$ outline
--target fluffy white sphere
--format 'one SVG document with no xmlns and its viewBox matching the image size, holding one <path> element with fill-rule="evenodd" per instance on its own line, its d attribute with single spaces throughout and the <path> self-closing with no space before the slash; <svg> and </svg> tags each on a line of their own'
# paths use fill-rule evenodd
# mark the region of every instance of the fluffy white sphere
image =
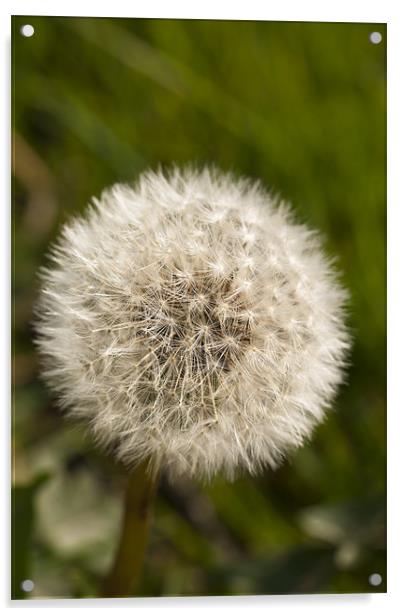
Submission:
<svg viewBox="0 0 404 616">
<path fill-rule="evenodd" d="M 37 310 L 37 340 L 45 365 L 45 377 L 70 415 L 85 420 L 98 442 L 129 466 L 148 458 L 153 468 L 165 467 L 171 475 L 185 474 L 206 478 L 222 470 L 230 479 L 242 467 L 253 474 L 266 465 L 276 466 L 287 453 L 301 445 L 324 416 L 343 374 L 342 370 L 349 340 L 344 323 L 345 293 L 322 250 L 317 234 L 293 221 L 289 208 L 275 200 L 257 183 L 205 168 L 201 172 L 175 169 L 169 174 L 146 172 L 134 186 L 118 184 L 104 191 L 82 217 L 65 226 L 51 253 L 52 265 L 42 272 L 43 287 Z"/>
</svg>

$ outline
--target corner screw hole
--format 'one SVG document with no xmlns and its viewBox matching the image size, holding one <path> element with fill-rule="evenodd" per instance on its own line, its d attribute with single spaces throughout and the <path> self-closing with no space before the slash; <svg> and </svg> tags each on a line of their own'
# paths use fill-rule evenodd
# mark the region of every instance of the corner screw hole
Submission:
<svg viewBox="0 0 404 616">
<path fill-rule="evenodd" d="M 369 576 L 369 581 L 370 585 L 375 586 L 379 586 L 382 582 L 382 577 L 381 575 L 377 573 L 374 573 Z"/>
<path fill-rule="evenodd" d="M 33 580 L 27 579 L 21 583 L 21 589 L 25 592 L 30 592 L 33 590 L 34 586 Z"/>
<path fill-rule="evenodd" d="M 29 24 L 26 24 L 21 27 L 20 31 L 23 37 L 28 37 L 28 38 L 33 36 L 35 31 L 34 27 L 33 26 Z"/>
<path fill-rule="evenodd" d="M 369 36 L 369 39 L 372 44 L 377 44 L 381 43 L 382 39 L 382 35 L 380 32 L 374 31 L 376 32 L 372 32 Z"/>
</svg>

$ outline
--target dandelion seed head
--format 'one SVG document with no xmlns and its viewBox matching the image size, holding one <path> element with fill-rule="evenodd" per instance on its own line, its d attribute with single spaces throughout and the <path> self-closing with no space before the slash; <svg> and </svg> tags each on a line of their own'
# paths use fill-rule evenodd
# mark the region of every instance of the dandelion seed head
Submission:
<svg viewBox="0 0 404 616">
<path fill-rule="evenodd" d="M 173 476 L 184 474 L 208 479 L 220 471 L 232 479 L 243 469 L 255 474 L 268 465 L 274 468 L 290 453 L 310 437 L 315 426 L 322 421 L 342 379 L 349 339 L 344 322 L 344 308 L 347 297 L 329 260 L 324 255 L 319 237 L 305 226 L 295 223 L 289 208 L 272 197 L 258 184 L 207 168 L 201 171 L 173 169 L 170 173 L 146 172 L 134 186 L 118 184 L 104 191 L 99 199 L 94 199 L 83 216 L 65 225 L 50 254 L 50 264 L 42 273 L 42 289 L 36 312 L 37 345 L 44 361 L 44 376 L 68 415 L 84 421 L 100 445 L 114 452 L 115 456 L 130 467 L 147 458 L 154 470 L 162 466 Z"/>
</svg>

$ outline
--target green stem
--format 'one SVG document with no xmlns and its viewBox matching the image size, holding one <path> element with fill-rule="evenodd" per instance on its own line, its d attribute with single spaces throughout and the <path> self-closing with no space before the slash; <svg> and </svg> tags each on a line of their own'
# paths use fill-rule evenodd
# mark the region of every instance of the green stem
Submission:
<svg viewBox="0 0 404 616">
<path fill-rule="evenodd" d="M 101 593 L 101 597 L 127 597 L 135 595 L 135 587 L 139 577 L 147 543 L 151 512 L 151 505 L 157 485 L 157 478 L 150 475 L 147 471 L 147 463 L 142 463 L 129 475 L 125 495 L 125 503 L 122 521 L 121 533 L 118 548 L 111 569 L 104 582 Z"/>
</svg>

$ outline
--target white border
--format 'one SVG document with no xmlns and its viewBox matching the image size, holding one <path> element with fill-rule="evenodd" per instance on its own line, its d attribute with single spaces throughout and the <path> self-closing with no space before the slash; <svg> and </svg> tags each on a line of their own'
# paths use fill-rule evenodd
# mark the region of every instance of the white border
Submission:
<svg viewBox="0 0 404 616">
<path fill-rule="evenodd" d="M 389 2 L 383 2 L 371 0 L 353 2 L 348 0 L 340 0 L 336 2 L 318 2 L 311 0 L 284 0 L 280 2 L 260 0 L 251 0 L 239 3 L 216 0 L 205 0 L 197 4 L 181 0 L 136 2 L 118 0 L 95 10 L 95 3 L 87 0 L 70 0 L 70 2 L 52 2 L 48 0 L 35 0 L 34 7 L 31 1 L 21 1 L 9 2 L 13 14 L 17 14 L 91 16 L 95 15 L 125 17 L 159 17 L 207 19 L 279 20 L 296 21 L 331 21 L 386 22 L 389 11 Z"/>
<path fill-rule="evenodd" d="M 5 468 L 3 500 L 0 509 L 2 521 L 2 554 L 0 575 L 3 605 L 8 609 L 72 609 L 74 614 L 95 613 L 99 609 L 130 609 L 150 613 L 161 609 L 170 614 L 182 608 L 196 612 L 231 610 L 233 614 L 240 614 L 247 609 L 259 614 L 266 614 L 272 609 L 287 614 L 298 612 L 300 616 L 320 614 L 339 614 L 341 610 L 359 616 L 366 613 L 378 615 L 387 608 L 392 608 L 397 613 L 402 600 L 403 546 L 403 460 L 400 456 L 404 432 L 404 413 L 400 383 L 403 371 L 402 351 L 404 344 L 402 325 L 404 310 L 403 299 L 403 255 L 402 250 L 404 229 L 403 160 L 400 155 L 404 141 L 403 121 L 404 95 L 401 73 L 404 56 L 403 41 L 404 22 L 400 17 L 399 0 L 367 1 L 338 0 L 333 2 L 309 0 L 283 0 L 279 2 L 252 0 L 238 4 L 216 0 L 206 0 L 195 6 L 190 2 L 176 0 L 137 2 L 115 0 L 99 9 L 96 3 L 87 0 L 51 1 L 38 0 L 34 3 L 28 1 L 2 2 L 0 28 L 3 43 L 1 115 L 2 127 L 1 135 L 8 135 L 0 150 L 2 159 L 0 182 L 3 192 L 1 229 L 2 294 L 0 305 L 2 317 L 2 369 L 0 373 L 3 383 L 2 427 L 3 445 L 1 458 Z M 10 543 L 9 512 L 4 503 L 10 503 L 9 492 L 10 424 L 6 413 L 10 403 L 9 345 L 3 343 L 10 340 L 9 271 L 10 257 L 9 218 L 10 186 L 9 174 L 10 160 L 9 146 L 10 126 L 9 80 L 10 44 L 10 14 L 31 15 L 54 15 L 148 17 L 231 19 L 261 19 L 285 21 L 326 21 L 388 23 L 388 87 L 389 109 L 388 132 L 388 213 L 388 257 L 389 379 L 389 407 L 388 436 L 389 450 L 388 495 L 389 510 L 388 517 L 389 542 L 388 555 L 388 594 L 362 595 L 324 595 L 300 596 L 180 599 L 96 600 L 63 600 L 9 602 L 9 553 L 3 548 Z"/>
</svg>

